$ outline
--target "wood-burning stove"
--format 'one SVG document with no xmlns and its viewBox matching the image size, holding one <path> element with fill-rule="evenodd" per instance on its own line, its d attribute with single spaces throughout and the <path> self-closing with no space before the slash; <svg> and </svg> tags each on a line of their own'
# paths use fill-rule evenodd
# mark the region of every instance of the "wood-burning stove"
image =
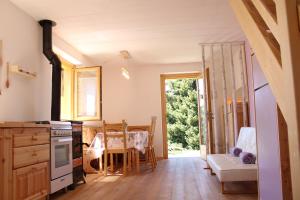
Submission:
<svg viewBox="0 0 300 200">
<path fill-rule="evenodd" d="M 83 168 L 83 149 L 82 144 L 83 146 L 82 139 L 82 122 L 78 121 L 70 121 L 72 126 L 73 147 L 73 184 L 71 188 L 75 188 L 75 187 L 78 183 L 82 181 L 85 183 L 85 174 Z"/>
</svg>

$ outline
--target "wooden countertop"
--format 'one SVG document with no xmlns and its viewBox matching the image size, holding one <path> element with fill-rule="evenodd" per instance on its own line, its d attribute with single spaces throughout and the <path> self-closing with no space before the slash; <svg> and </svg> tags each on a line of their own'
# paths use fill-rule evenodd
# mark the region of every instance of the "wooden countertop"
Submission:
<svg viewBox="0 0 300 200">
<path fill-rule="evenodd" d="M 1 122 L 0 120 L 0 128 L 50 128 L 50 125 L 48 124 L 36 124 L 32 122 Z"/>
</svg>

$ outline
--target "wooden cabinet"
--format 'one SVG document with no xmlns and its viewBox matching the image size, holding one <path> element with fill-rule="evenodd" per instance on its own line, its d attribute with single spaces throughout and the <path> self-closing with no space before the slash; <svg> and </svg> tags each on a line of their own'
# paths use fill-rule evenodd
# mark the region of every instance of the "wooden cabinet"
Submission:
<svg viewBox="0 0 300 200">
<path fill-rule="evenodd" d="M 49 173 L 48 162 L 44 162 L 46 163 L 42 163 L 22 168 L 13 171 L 13 200 L 34 199 L 39 199 L 46 196 L 48 194 L 49 182 Z"/>
<path fill-rule="evenodd" d="M 13 136 L 13 146 L 16 147 L 22 147 L 36 145 L 45 144 L 49 144 L 50 137 L 49 132 L 46 128 L 24 129 L 26 128 L 14 128 L 13 130 L 12 128 Z"/>
<path fill-rule="evenodd" d="M 49 144 L 44 144 L 46 145 L 27 146 L 29 147 L 14 148 L 13 151 L 14 158 L 13 159 L 13 167 L 14 169 L 30 165 L 37 163 L 45 162 L 49 160 L 50 160 L 49 149 Z"/>
<path fill-rule="evenodd" d="M 0 199 L 3 199 L 3 192 L 4 194 L 3 189 L 5 188 L 1 187 L 4 183 L 4 164 L 3 160 L 4 162 L 3 158 L 4 160 L 3 155 L 4 139 L 3 130 L 0 129 Z"/>
<path fill-rule="evenodd" d="M 29 125 L 26 123 L 18 123 L 15 126 L 10 123 L 8 124 L 0 124 L 0 200 L 36 200 L 45 199 L 49 192 L 49 185 L 50 181 L 49 177 L 50 141 L 50 128 L 45 125 Z"/>
</svg>

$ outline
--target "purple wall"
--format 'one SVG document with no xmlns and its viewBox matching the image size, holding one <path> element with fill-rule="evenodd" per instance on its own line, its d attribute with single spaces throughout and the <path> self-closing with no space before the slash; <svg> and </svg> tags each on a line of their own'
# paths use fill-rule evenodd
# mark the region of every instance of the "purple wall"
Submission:
<svg viewBox="0 0 300 200">
<path fill-rule="evenodd" d="M 280 172 L 281 170 L 280 161 L 278 128 L 277 123 L 277 104 L 269 86 L 268 85 L 261 88 L 255 92 L 256 116 L 257 135 L 258 155 L 259 177 L 259 183 L 260 199 L 265 200 L 281 200 L 282 198 L 281 176 Z"/>
<path fill-rule="evenodd" d="M 258 176 L 259 182 L 259 192 L 261 200 L 283 200 L 282 193 L 281 174 L 280 155 L 279 142 L 278 117 L 276 100 L 261 69 L 259 64 L 255 56 L 251 56 L 251 61 L 252 65 L 248 66 L 248 69 L 253 73 L 248 75 L 251 80 L 252 86 L 249 86 L 249 98 L 252 97 L 254 101 L 252 105 L 249 101 L 249 105 L 254 107 L 250 108 L 250 112 L 254 118 L 254 126 L 256 127 L 257 135 L 258 166 L 259 170 Z"/>
</svg>

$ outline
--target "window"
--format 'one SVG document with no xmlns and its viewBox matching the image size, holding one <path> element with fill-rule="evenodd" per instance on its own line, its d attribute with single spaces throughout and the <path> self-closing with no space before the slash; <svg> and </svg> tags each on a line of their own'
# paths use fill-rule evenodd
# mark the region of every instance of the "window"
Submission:
<svg viewBox="0 0 300 200">
<path fill-rule="evenodd" d="M 62 59 L 62 79 L 61 94 L 61 120 L 101 120 L 102 116 L 101 95 L 101 90 L 102 86 L 101 81 L 101 67 L 86 67 L 78 68 Z"/>
<path fill-rule="evenodd" d="M 101 100 L 100 96 L 101 90 L 101 80 L 100 82 L 101 74 L 101 67 L 88 67 L 86 68 L 79 68 L 75 70 L 75 111 L 74 115 L 76 119 L 81 120 L 101 120 Z"/>
</svg>

